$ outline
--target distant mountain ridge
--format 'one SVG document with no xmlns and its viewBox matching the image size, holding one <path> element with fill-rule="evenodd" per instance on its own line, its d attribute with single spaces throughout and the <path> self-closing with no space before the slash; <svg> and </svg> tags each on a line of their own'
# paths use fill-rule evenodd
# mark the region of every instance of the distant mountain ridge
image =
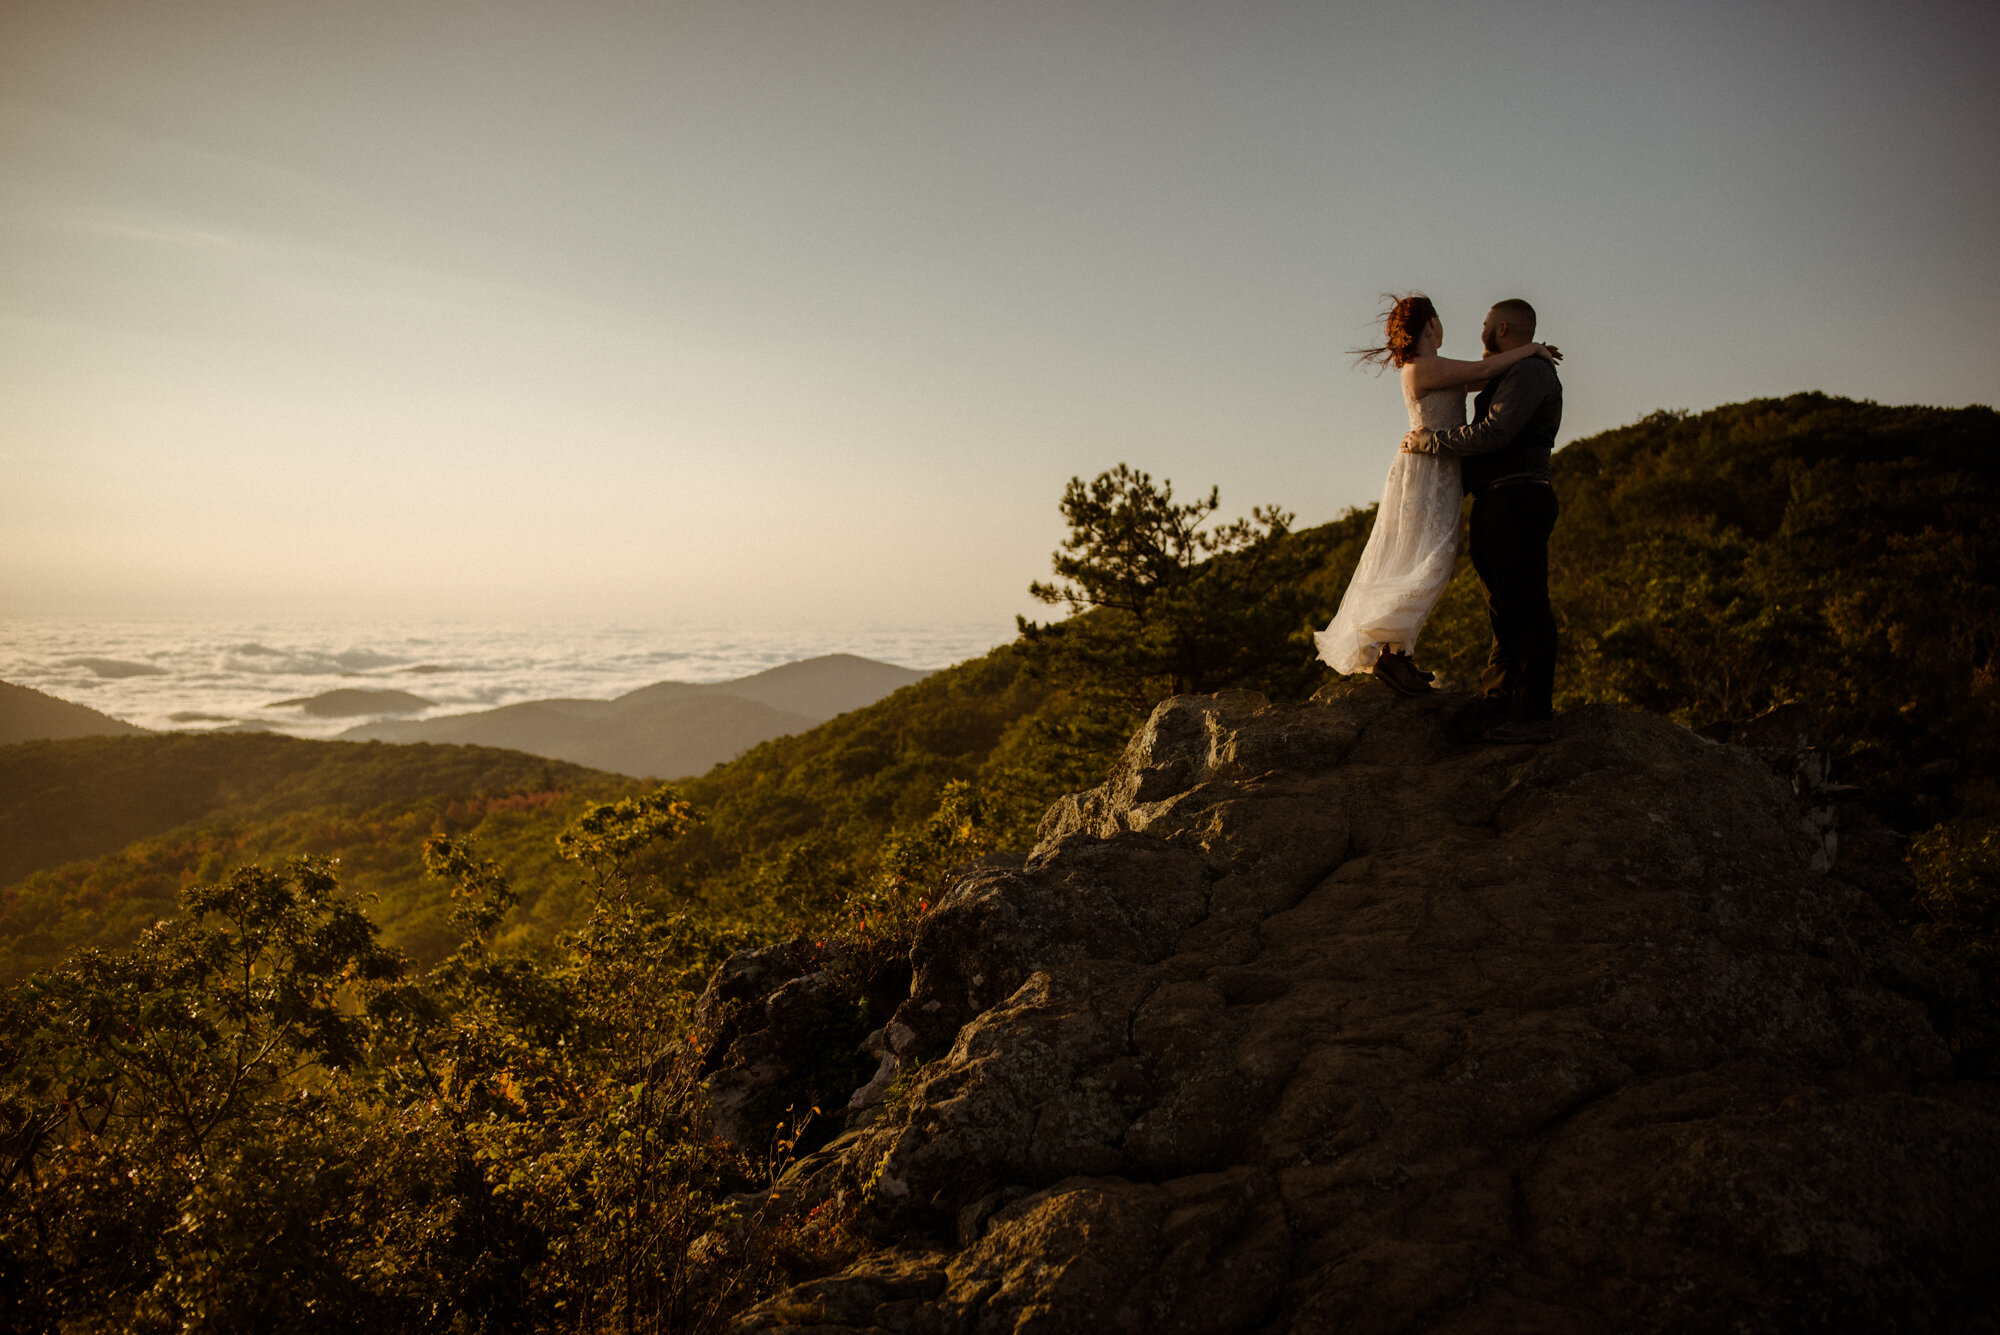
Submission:
<svg viewBox="0 0 2000 1335">
<path fill-rule="evenodd" d="M 744 678 L 715 683 L 660 682 L 609 700 L 558 699 L 524 702 L 484 711 L 413 721 L 380 721 L 359 725 L 340 734 L 343 740 L 451 743 L 501 747 L 636 777 L 674 778 L 698 774 L 772 738 L 802 732 L 841 714 L 865 707 L 931 674 L 849 654 L 832 654 L 786 664 Z"/>
<path fill-rule="evenodd" d="M 146 734 L 148 730 L 82 705 L 72 703 L 27 687 L 0 681 L 0 745 L 36 740 L 57 740 L 85 736 Z"/>
<path fill-rule="evenodd" d="M 433 706 L 436 702 L 401 690 L 382 689 L 342 688 L 307 697 L 300 697 L 273 702 L 268 708 L 300 707 L 307 716 L 323 718 L 417 712 Z"/>
</svg>

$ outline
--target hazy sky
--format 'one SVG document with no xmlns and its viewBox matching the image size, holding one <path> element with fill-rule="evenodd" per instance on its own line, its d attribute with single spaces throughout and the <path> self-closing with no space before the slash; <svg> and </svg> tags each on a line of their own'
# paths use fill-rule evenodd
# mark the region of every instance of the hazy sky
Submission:
<svg viewBox="0 0 2000 1335">
<path fill-rule="evenodd" d="M 1568 354 L 1566 440 L 1647 414 L 1812 389 L 1899 404 L 1999 401 L 2000 5 L 1977 3 L 1346 3 L 848 0 L 519 4 L 10 0 L 0 3 L 0 615 L 263 615 L 953 622 L 1008 619 L 1062 532 L 1054 505 L 1067 478 L 1128 461 L 1193 492 L 1219 482 L 1230 514 L 1275 501 L 1313 523 L 1372 500 L 1403 424 L 1395 382 L 1349 368 L 1383 291 L 1423 287 L 1445 311 L 1448 351 L 1472 357 L 1484 306 L 1521 294 Z"/>
</svg>

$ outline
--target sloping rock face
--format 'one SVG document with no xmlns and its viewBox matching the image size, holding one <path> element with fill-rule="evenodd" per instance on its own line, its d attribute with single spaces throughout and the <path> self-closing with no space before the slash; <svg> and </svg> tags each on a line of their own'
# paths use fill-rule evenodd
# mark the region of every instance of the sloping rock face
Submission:
<svg viewBox="0 0 2000 1335">
<path fill-rule="evenodd" d="M 1025 866 L 967 875 L 920 928 L 910 995 L 885 1030 L 901 1089 L 786 1181 L 798 1201 L 852 1207 L 883 1250 L 747 1312 L 741 1331 L 1051 1332 L 1991 1330 L 2000 1217 L 2000 1097 L 1960 1080 L 1930 1019 L 1969 984 L 1890 931 L 1872 900 L 1838 876 L 1811 869 L 1825 841 L 1765 763 L 1655 718 L 1590 708 L 1565 717 L 1562 740 L 1537 750 L 1456 742 L 1451 696 L 1408 702 L 1360 685 L 1287 707 L 1247 694 L 1175 698 L 1159 708 L 1104 786 L 1057 804 Z"/>
</svg>

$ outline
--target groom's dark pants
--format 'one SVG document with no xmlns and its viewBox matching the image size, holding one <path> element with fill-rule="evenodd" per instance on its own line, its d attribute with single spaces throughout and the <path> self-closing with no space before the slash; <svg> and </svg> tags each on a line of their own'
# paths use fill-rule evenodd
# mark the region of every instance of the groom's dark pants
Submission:
<svg viewBox="0 0 2000 1335">
<path fill-rule="evenodd" d="M 1554 717 L 1552 702 L 1558 631 L 1548 592 L 1548 542 L 1560 510 L 1554 488 L 1537 482 L 1495 486 L 1475 495 L 1470 521 L 1470 557 L 1484 589 L 1494 638 L 1481 692 L 1496 713 L 1501 707 L 1512 720 L 1542 720 Z"/>
</svg>

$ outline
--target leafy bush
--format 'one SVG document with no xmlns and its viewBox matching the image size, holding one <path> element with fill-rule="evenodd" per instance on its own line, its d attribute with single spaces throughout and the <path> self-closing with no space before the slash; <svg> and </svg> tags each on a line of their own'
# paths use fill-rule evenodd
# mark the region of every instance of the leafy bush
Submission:
<svg viewBox="0 0 2000 1335">
<path fill-rule="evenodd" d="M 300 857 L 281 869 L 250 867 L 183 893 L 183 914 L 147 932 L 126 955 L 92 951 L 8 991 L 0 1023 L 0 1143 L 6 1167 L 0 1223 L 0 1317 L 14 1330 L 702 1330 L 778 1276 L 846 1245 L 835 1221 L 774 1218 L 765 1198 L 783 1159 L 762 1161 L 708 1139 L 687 1015 L 705 976 L 745 938 L 648 903 L 629 866 L 643 845 L 684 835 L 693 813 L 679 794 L 662 789 L 586 811 L 561 838 L 590 906 L 582 925 L 543 956 L 496 953 L 493 937 L 514 903 L 507 876 L 463 838 L 438 834 L 424 848 L 427 866 L 448 884 L 459 947 L 422 973 L 379 944 L 375 927 L 322 861 Z"/>
</svg>

